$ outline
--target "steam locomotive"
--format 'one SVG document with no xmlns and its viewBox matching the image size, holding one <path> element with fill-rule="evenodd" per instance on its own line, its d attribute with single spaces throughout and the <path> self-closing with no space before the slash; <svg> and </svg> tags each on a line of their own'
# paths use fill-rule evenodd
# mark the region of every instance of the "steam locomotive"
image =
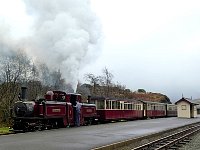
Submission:
<svg viewBox="0 0 200 150">
<path fill-rule="evenodd" d="M 15 103 L 14 108 L 14 122 L 13 127 L 14 131 L 27 131 L 47 129 L 63 127 L 71 126 L 75 126 L 77 118 L 76 109 L 76 104 L 81 102 L 80 121 L 80 125 L 86 125 L 95 123 L 100 122 L 105 122 L 123 120 L 129 120 L 150 118 L 167 117 L 173 117 L 177 116 L 177 109 L 176 105 L 172 104 L 160 103 L 147 101 L 127 99 L 111 99 L 103 97 L 88 97 L 88 103 L 83 103 L 82 99 L 80 94 L 68 93 L 61 91 L 48 91 L 45 95 L 43 99 L 28 101 L 25 100 L 25 95 L 26 88 L 22 88 L 22 96 L 21 100 Z"/>
<path fill-rule="evenodd" d="M 77 118 L 76 111 L 76 103 L 81 103 L 80 121 L 80 125 L 92 124 L 91 123 L 91 122 L 95 122 L 97 119 L 96 107 L 94 104 L 82 103 L 81 94 L 67 93 L 60 91 L 49 91 L 45 94 L 44 99 L 35 100 L 29 101 L 24 100 L 25 98 L 26 88 L 22 88 L 22 96 L 21 100 L 15 103 L 13 108 L 14 112 L 13 123 L 13 130 L 16 131 L 29 131 L 47 129 L 63 127 L 71 126 L 75 126 L 75 122 Z"/>
</svg>

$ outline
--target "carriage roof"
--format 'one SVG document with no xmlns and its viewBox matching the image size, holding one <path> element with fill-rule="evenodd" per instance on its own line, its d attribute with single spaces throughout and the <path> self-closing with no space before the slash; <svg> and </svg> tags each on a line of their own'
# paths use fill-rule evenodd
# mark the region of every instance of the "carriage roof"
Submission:
<svg viewBox="0 0 200 150">
<path fill-rule="evenodd" d="M 134 99 L 130 99 L 116 98 L 108 98 L 101 96 L 94 96 L 96 97 L 91 97 L 91 100 L 95 101 L 94 100 L 98 101 L 102 101 L 106 100 L 111 101 L 118 101 L 131 102 L 141 102 L 141 101 Z"/>
</svg>

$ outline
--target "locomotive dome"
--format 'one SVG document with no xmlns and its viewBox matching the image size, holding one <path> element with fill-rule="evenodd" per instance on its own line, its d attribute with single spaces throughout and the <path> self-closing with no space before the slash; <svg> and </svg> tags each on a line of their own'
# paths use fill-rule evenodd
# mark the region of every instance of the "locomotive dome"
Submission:
<svg viewBox="0 0 200 150">
<path fill-rule="evenodd" d="M 47 91 L 46 94 L 49 95 L 53 95 L 54 94 L 53 91 Z"/>
</svg>

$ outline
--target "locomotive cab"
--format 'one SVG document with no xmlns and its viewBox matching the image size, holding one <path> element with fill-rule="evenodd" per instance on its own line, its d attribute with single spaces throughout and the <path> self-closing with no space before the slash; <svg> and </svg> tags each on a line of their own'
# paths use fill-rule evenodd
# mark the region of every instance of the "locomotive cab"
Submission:
<svg viewBox="0 0 200 150">
<path fill-rule="evenodd" d="M 66 96 L 68 98 L 66 98 L 68 102 L 73 103 L 76 101 L 81 103 L 82 101 L 81 94 L 73 93 L 70 93 L 66 94 Z"/>
<path fill-rule="evenodd" d="M 49 91 L 45 94 L 44 98 L 45 96 L 45 100 L 50 101 L 56 101 L 65 102 L 69 102 L 73 105 L 76 105 L 76 102 L 80 102 L 81 104 L 82 100 L 81 95 L 79 94 L 74 93 L 70 93 L 66 94 L 65 92 L 59 91 Z"/>
<path fill-rule="evenodd" d="M 66 102 L 67 101 L 66 97 L 66 93 L 61 91 L 49 91 L 44 95 L 46 96 L 44 96 L 47 101 L 54 101 L 52 100 L 57 101 Z"/>
</svg>

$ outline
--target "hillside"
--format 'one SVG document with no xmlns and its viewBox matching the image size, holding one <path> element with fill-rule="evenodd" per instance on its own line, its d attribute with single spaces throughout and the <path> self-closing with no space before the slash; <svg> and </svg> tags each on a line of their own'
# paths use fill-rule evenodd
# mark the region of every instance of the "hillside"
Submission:
<svg viewBox="0 0 200 150">
<path fill-rule="evenodd" d="M 170 99 L 165 95 L 161 94 L 162 93 L 158 93 L 146 92 L 148 93 L 144 92 L 145 93 L 141 92 L 131 92 L 129 98 L 131 98 L 140 100 L 149 101 L 158 102 L 167 103 L 171 103 Z"/>
<path fill-rule="evenodd" d="M 94 87 L 91 85 L 87 84 L 83 84 L 79 86 L 78 85 L 77 92 L 82 94 L 83 98 L 83 99 L 87 100 L 87 97 L 88 95 L 93 96 L 99 96 L 117 98 L 132 99 L 148 101 L 159 102 L 167 103 L 171 103 L 169 98 L 165 95 L 160 93 L 146 92 L 146 91 L 142 89 L 138 89 L 137 91 L 133 92 L 129 89 L 126 89 L 118 86 L 109 87 L 109 91 L 108 88 L 104 86 L 96 85 L 95 90 Z"/>
</svg>

